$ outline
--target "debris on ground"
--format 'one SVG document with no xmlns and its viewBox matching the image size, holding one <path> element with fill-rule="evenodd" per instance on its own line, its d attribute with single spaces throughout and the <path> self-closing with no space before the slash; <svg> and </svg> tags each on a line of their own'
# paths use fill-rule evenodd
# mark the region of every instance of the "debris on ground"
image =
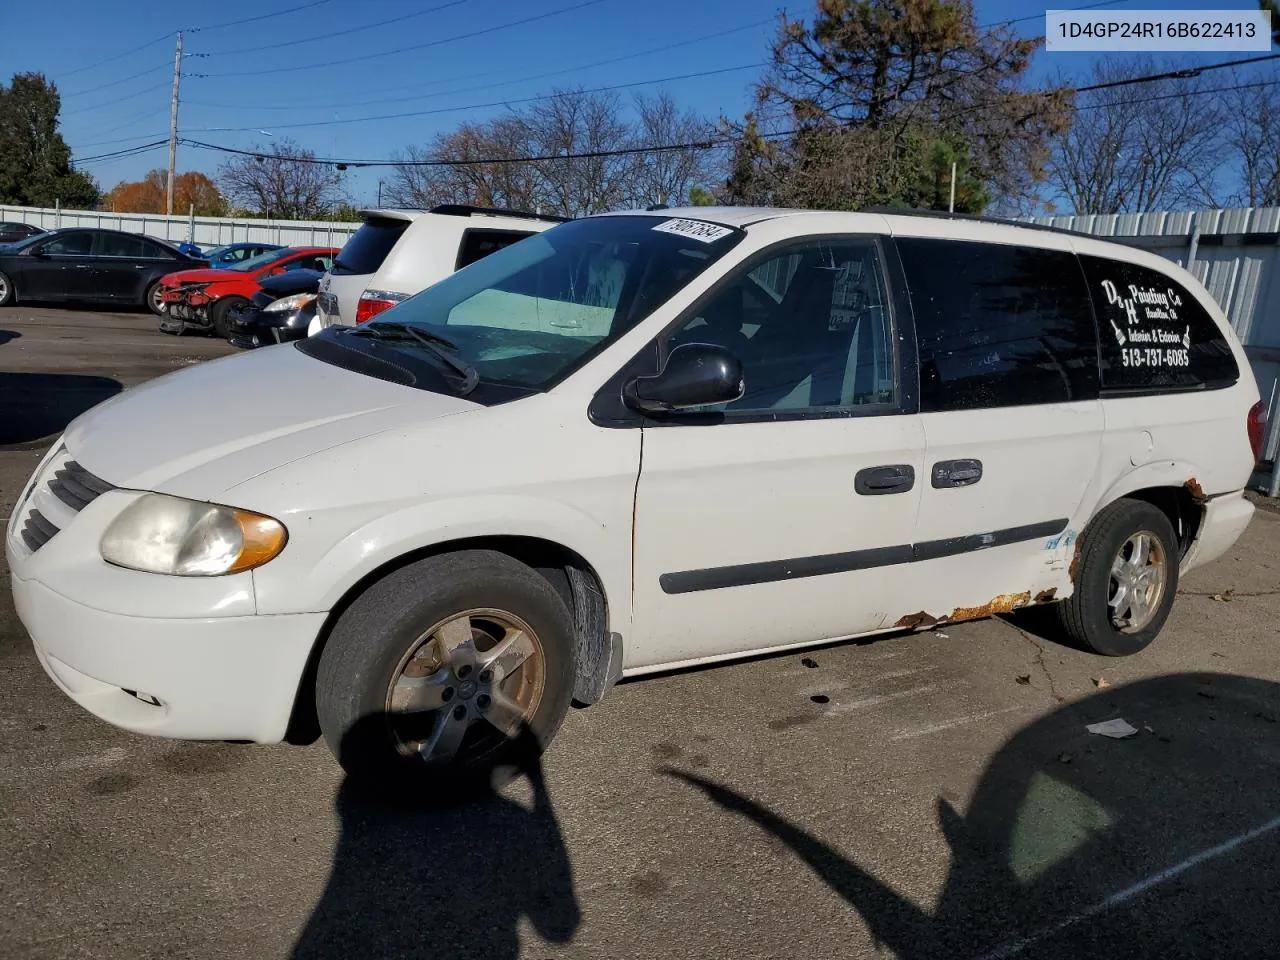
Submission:
<svg viewBox="0 0 1280 960">
<path fill-rule="evenodd" d="M 1073 761 L 1073 756 L 1068 752 L 1063 752 L 1058 758 L 1061 763 L 1065 764 L 1069 764 Z"/>
<path fill-rule="evenodd" d="M 807 668 L 817 668 L 819 665 L 815 660 L 809 657 L 804 657 L 801 661 L 802 665 Z"/>
<path fill-rule="evenodd" d="M 1086 725 L 1086 729 L 1089 733 L 1104 736 L 1115 739 L 1123 739 L 1128 738 L 1138 733 L 1138 729 L 1121 718 L 1116 718 L 1111 720 Z"/>
<path fill-rule="evenodd" d="M 1223 602 L 1230 602 L 1233 598 L 1235 590 L 1231 588 L 1219 593 L 1210 594 L 1210 598 L 1212 601 Z"/>
<path fill-rule="evenodd" d="M 817 694 L 810 697 L 811 701 L 817 704 L 826 704 L 830 702 L 829 696 L 821 694 Z"/>
<path fill-rule="evenodd" d="M 937 637 L 944 639 L 949 639 L 949 635 L 943 632 L 937 632 Z"/>
<path fill-rule="evenodd" d="M 1106 689 L 1112 686 L 1110 682 L 1103 677 L 1099 676 L 1091 678 L 1096 688 L 1101 689 Z"/>
<path fill-rule="evenodd" d="M 1016 682 L 1021 685 L 1030 685 L 1030 674 L 1025 674 L 1023 675 L 1019 675 L 1015 677 Z"/>
<path fill-rule="evenodd" d="M 1148 724 L 1144 724 L 1143 729 L 1149 733 L 1155 736 L 1156 732 L 1153 727 Z"/>
</svg>

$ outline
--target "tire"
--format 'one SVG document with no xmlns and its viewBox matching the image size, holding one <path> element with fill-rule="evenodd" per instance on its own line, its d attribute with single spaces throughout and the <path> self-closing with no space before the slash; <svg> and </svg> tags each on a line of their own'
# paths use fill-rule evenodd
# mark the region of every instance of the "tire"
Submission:
<svg viewBox="0 0 1280 960">
<path fill-rule="evenodd" d="M 555 735 L 570 705 L 575 674 L 573 619 L 563 599 L 545 578 L 516 560 L 495 551 L 469 550 L 424 559 L 393 572 L 367 589 L 338 617 L 318 663 L 315 692 L 318 723 L 330 748 L 349 775 L 373 785 L 411 791 L 419 798 L 450 801 L 495 789 L 537 757 Z M 504 636 L 515 643 L 514 633 L 500 633 L 504 623 L 525 634 L 520 644 L 534 652 L 510 672 L 501 670 L 502 656 L 487 670 L 485 644 Z M 447 664 L 440 658 L 448 644 L 457 644 Z M 452 733 L 457 753 L 448 752 Z M 523 711 L 517 720 L 512 703 Z"/>
<path fill-rule="evenodd" d="M 158 299 L 160 287 L 160 281 L 157 280 L 148 286 L 144 295 L 144 305 L 154 314 L 160 316 L 164 316 L 164 311 L 163 306 Z"/>
<path fill-rule="evenodd" d="M 231 331 L 230 326 L 230 312 L 248 303 L 247 299 L 237 296 L 228 296 L 214 302 L 209 308 L 209 317 L 213 331 L 220 339 L 229 339 Z"/>
<path fill-rule="evenodd" d="M 1090 523 L 1080 538 L 1075 593 L 1054 608 L 1057 624 L 1068 640 L 1083 648 L 1107 656 L 1128 656 L 1146 648 L 1158 635 L 1169 615 L 1178 586 L 1180 551 L 1172 524 L 1164 513 L 1147 502 L 1123 498 L 1107 506 Z M 1119 576 L 1132 578 L 1134 570 L 1159 570 L 1134 581 L 1128 593 L 1121 593 L 1113 568 L 1122 570 Z M 1146 537 L 1148 564 L 1140 568 L 1135 563 L 1134 546 Z M 1134 596 L 1141 598 L 1136 605 L 1126 607 Z M 1114 612 L 1111 605 L 1118 600 L 1120 605 Z M 1119 616 L 1128 609 L 1131 616 Z"/>
<path fill-rule="evenodd" d="M 17 298 L 13 282 L 9 276 L 0 271 L 0 306 L 7 306 L 15 303 Z"/>
</svg>

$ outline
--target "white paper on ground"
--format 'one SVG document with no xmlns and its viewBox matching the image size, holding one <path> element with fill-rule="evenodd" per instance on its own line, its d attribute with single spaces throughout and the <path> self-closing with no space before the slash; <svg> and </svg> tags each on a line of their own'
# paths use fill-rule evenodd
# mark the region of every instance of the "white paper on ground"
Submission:
<svg viewBox="0 0 1280 960">
<path fill-rule="evenodd" d="M 1086 725 L 1087 731 L 1091 733 L 1117 739 L 1122 739 L 1130 737 L 1138 733 L 1137 729 L 1121 718 L 1117 718 L 1107 721 Z"/>
</svg>

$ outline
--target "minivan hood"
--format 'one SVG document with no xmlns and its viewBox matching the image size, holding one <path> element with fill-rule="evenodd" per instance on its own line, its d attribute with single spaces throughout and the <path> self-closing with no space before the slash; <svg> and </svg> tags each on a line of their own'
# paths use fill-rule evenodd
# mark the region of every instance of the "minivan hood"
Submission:
<svg viewBox="0 0 1280 960">
<path fill-rule="evenodd" d="M 390 429 L 410 427 L 432 419 L 483 407 L 464 399 L 398 385 L 336 367 L 306 356 L 289 343 L 203 363 L 133 387 L 86 412 L 72 423 L 63 437 L 71 457 L 87 470 L 114 485 L 130 489 L 153 490 L 196 499 L 213 499 L 230 487 L 305 456 Z"/>
</svg>

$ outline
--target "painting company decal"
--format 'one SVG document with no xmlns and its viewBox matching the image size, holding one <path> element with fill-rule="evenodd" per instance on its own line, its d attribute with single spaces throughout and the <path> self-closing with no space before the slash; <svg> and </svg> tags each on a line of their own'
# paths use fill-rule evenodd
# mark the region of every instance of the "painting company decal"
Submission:
<svg viewBox="0 0 1280 960">
<path fill-rule="evenodd" d="M 1160 289 L 1129 284 L 1122 291 L 1110 280 L 1102 280 L 1101 286 L 1111 310 L 1106 311 L 1120 350 L 1124 367 L 1184 367 L 1189 366 L 1190 327 L 1179 319 L 1178 311 L 1183 303 L 1180 295 L 1172 288 Z M 1117 323 L 1117 314 L 1122 310 L 1124 327 Z"/>
</svg>

